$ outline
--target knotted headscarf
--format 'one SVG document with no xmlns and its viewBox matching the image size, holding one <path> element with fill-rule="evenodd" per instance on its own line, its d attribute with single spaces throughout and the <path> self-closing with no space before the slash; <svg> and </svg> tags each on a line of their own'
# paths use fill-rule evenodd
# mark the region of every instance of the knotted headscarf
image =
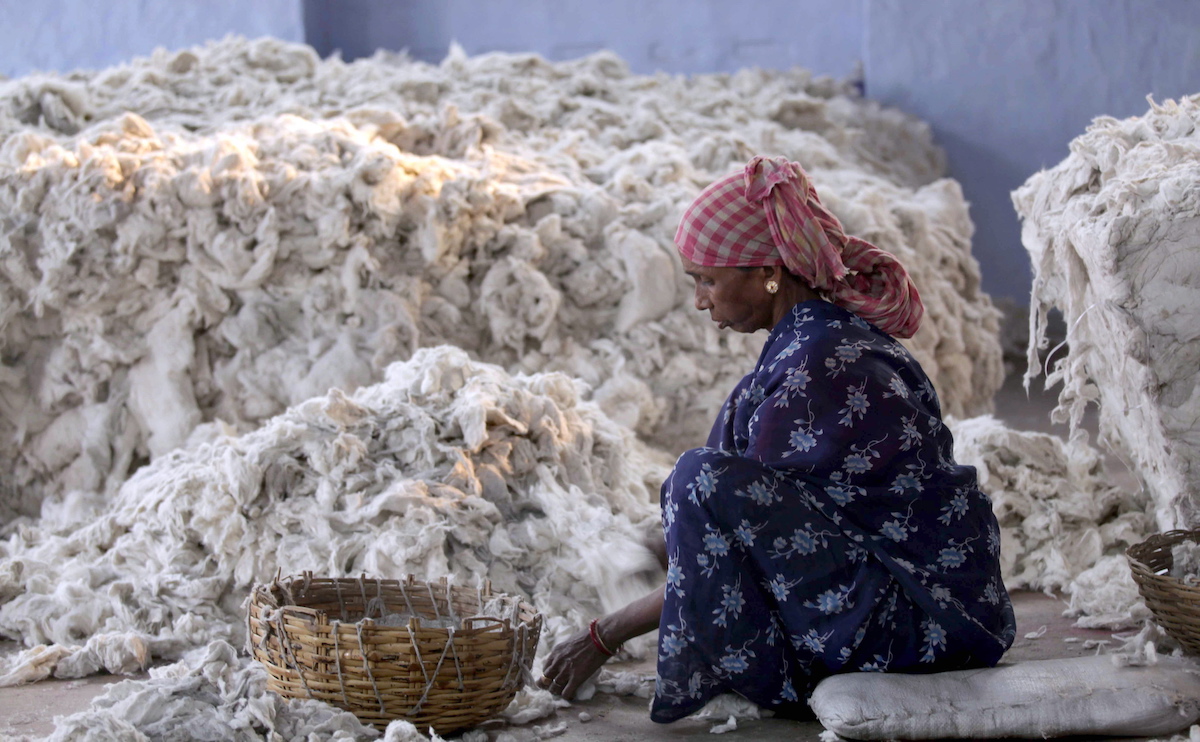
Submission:
<svg viewBox="0 0 1200 742">
<path fill-rule="evenodd" d="M 781 265 L 838 305 L 852 311 L 893 336 L 909 338 L 918 330 L 924 306 L 905 268 L 890 254 L 859 238 L 847 236 L 839 220 L 825 209 L 802 166 L 782 158 L 753 158 L 741 172 L 726 177 L 708 186 L 686 210 L 674 240 L 682 256 L 694 263 L 710 267 L 751 267 Z"/>
</svg>

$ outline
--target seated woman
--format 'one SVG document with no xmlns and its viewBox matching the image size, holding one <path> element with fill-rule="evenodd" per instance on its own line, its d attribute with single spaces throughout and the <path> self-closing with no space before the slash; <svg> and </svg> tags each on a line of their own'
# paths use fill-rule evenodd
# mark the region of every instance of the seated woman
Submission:
<svg viewBox="0 0 1200 742">
<path fill-rule="evenodd" d="M 805 702 L 817 682 L 830 674 L 855 671 L 928 672 L 994 665 L 1014 640 L 1015 621 L 999 567 L 1000 534 L 988 497 L 978 490 L 974 468 L 954 463 L 952 436 L 943 424 L 937 395 L 921 367 L 894 337 L 911 337 L 924 311 L 915 287 L 895 257 L 845 233 L 837 219 L 823 208 L 802 167 L 783 159 L 754 158 L 743 171 L 709 185 L 686 211 L 675 238 L 686 271 L 695 281 L 695 304 L 722 327 L 741 332 L 771 329 L 757 364 L 729 395 L 704 447 L 684 452 L 660 491 L 668 576 L 663 588 L 601 619 L 552 651 L 539 684 L 569 699 L 622 642 L 658 627 L 658 675 L 650 718 L 667 723 L 693 713 L 718 693 L 735 692 L 781 715 L 811 718 Z"/>
</svg>

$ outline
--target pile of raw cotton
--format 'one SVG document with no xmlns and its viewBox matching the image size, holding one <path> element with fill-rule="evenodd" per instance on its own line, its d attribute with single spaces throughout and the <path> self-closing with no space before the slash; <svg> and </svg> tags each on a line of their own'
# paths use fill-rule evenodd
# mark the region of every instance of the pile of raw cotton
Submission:
<svg viewBox="0 0 1200 742">
<path fill-rule="evenodd" d="M 1069 610 L 1080 626 L 1120 628 L 1136 625 L 1148 615 L 1123 552 L 1155 530 L 1147 493 L 1113 485 L 1106 473 L 1103 455 L 1083 440 L 1066 441 L 1048 434 L 1013 430 L 989 415 L 949 422 L 955 441 L 955 458 L 959 463 L 976 467 L 980 488 L 990 496 L 1001 530 L 1002 576 L 1007 587 L 1069 594 Z"/>
<path fill-rule="evenodd" d="M 422 348 L 449 343 L 516 373 L 560 370 L 586 382 L 607 414 L 671 451 L 702 440 L 725 393 L 752 364 L 762 340 L 721 332 L 696 310 L 671 241 L 678 216 L 701 187 L 761 152 L 804 162 L 846 228 L 896 253 L 909 267 L 928 306 L 924 327 L 909 345 L 933 378 L 949 414 L 987 412 L 1002 374 L 996 312 L 982 292 L 970 247 L 972 227 L 957 183 L 939 178 L 942 160 L 923 124 L 799 71 L 680 77 L 634 75 L 611 53 L 555 64 L 530 55 L 450 56 L 437 67 L 386 55 L 347 64 L 280 41 L 229 39 L 200 48 L 153 56 L 99 72 L 29 76 L 0 85 L 0 401 L 0 513 L 37 515 L 44 497 L 80 492 L 114 493 L 137 468 L 183 444 L 198 424 L 220 420 L 242 433 L 332 387 L 348 390 L 379 381 L 384 368 Z"/>
<path fill-rule="evenodd" d="M 235 436 L 213 424 L 199 429 L 191 446 L 160 457 L 130 478 L 112 498 L 79 494 L 47 501 L 44 518 L 0 543 L 0 633 L 46 646 L 24 653 L 0 683 L 139 668 L 149 656 L 173 658 L 212 641 L 245 642 L 244 602 L 252 585 L 278 572 L 397 577 L 412 572 L 423 580 L 448 575 L 470 586 L 487 577 L 501 591 L 528 596 L 546 619 L 543 635 L 549 645 L 596 616 L 649 592 L 664 575 L 644 542 L 660 523 L 651 495 L 667 472 L 648 448 L 580 395 L 580 385 L 560 373 L 511 377 L 496 366 L 470 361 L 462 349 L 420 349 L 410 361 L 389 367 L 384 381 L 348 395 L 338 390 L 307 400 L 247 435 Z"/>
<path fill-rule="evenodd" d="M 1031 177 L 1014 195 L 1014 203 L 1024 221 L 1023 240 L 1035 268 L 1027 381 L 1040 372 L 1037 356 L 1049 308 L 1061 309 L 1067 326 L 1067 354 L 1055 359 L 1046 383 L 1062 383 L 1057 414 L 1077 426 L 1088 402 L 1098 402 L 1101 435 L 1125 453 L 1152 496 L 1159 528 L 1200 526 L 1200 331 L 1200 95 L 1152 105 L 1146 115 L 1123 120 L 1099 118 L 1071 144 L 1071 153 L 1060 165 Z"/>
</svg>

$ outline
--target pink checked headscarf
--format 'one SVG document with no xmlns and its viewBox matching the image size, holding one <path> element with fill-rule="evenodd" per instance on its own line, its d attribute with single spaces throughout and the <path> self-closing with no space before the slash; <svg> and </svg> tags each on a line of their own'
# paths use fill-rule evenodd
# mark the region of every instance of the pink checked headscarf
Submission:
<svg viewBox="0 0 1200 742">
<path fill-rule="evenodd" d="M 685 258 L 698 265 L 713 267 L 748 267 L 782 265 L 838 305 L 861 316 L 893 336 L 908 338 L 918 330 L 924 306 L 906 270 L 895 257 L 863 240 L 846 235 L 839 220 L 825 209 L 802 166 L 781 158 L 754 157 L 741 173 L 728 176 L 707 187 L 686 210 L 675 237 L 676 246 Z"/>
</svg>

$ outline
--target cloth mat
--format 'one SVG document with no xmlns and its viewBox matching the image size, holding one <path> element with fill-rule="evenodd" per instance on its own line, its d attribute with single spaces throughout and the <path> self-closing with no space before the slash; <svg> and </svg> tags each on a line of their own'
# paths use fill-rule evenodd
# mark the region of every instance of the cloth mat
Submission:
<svg viewBox="0 0 1200 742">
<path fill-rule="evenodd" d="M 1188 658 L 1160 657 L 1153 665 L 1119 666 L 1114 655 L 1006 663 L 993 668 L 955 671 L 922 675 L 862 673 L 835 675 L 817 684 L 809 703 L 824 726 L 842 737 L 861 740 L 982 739 L 1013 737 L 1049 738 L 1073 735 L 1156 736 L 1177 733 L 1200 720 L 1200 664 Z"/>
</svg>

